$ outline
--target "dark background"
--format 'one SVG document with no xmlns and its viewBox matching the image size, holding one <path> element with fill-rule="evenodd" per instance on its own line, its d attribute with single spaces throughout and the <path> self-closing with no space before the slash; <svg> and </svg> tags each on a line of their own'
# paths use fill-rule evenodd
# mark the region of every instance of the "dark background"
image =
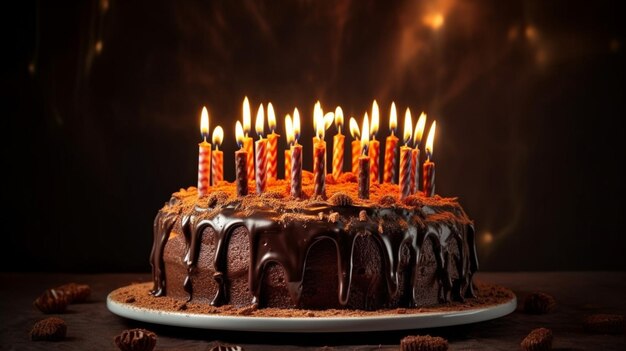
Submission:
<svg viewBox="0 0 626 351">
<path fill-rule="evenodd" d="M 146 271 L 152 238 L 152 219 L 174 190 L 196 184 L 200 109 L 207 104 L 212 128 L 220 123 L 225 129 L 226 180 L 233 180 L 234 126 L 245 94 L 251 99 L 254 114 L 259 103 L 273 102 L 283 132 L 283 116 L 297 106 L 302 114 L 304 148 L 310 148 L 312 104 L 319 99 L 328 111 L 340 103 L 346 114 L 360 120 L 375 98 L 381 106 L 381 137 L 388 135 L 388 106 L 394 100 L 401 111 L 410 106 L 415 117 L 423 110 L 438 123 L 434 158 L 437 163 L 437 193 L 457 197 L 475 222 L 479 235 L 479 252 L 483 270 L 626 270 L 623 192 L 624 136 L 624 37 L 618 26 L 624 20 L 617 1 L 463 1 L 449 0 L 427 1 L 90 1 L 73 2 L 25 1 L 4 16 L 8 22 L 4 64 L 3 163 L 1 269 L 7 271 Z M 425 19 L 440 13 L 445 22 L 436 29 Z"/>
</svg>

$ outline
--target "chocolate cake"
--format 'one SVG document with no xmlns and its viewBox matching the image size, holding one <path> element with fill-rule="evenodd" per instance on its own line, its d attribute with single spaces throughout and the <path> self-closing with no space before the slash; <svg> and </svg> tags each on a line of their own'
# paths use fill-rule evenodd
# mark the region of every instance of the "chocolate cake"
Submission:
<svg viewBox="0 0 626 351">
<path fill-rule="evenodd" d="M 397 184 L 371 184 L 370 199 L 359 200 L 356 180 L 352 173 L 345 173 L 337 180 L 327 176 L 326 196 L 313 198 L 312 173 L 303 172 L 303 198 L 295 200 L 289 196 L 289 183 L 282 180 L 272 180 L 262 195 L 253 195 L 254 183 L 250 183 L 251 196 L 237 197 L 234 183 L 222 182 L 210 188 L 208 195 L 199 198 L 195 188 L 182 189 L 174 194 L 158 213 L 154 222 L 154 240 L 151 255 L 153 282 L 152 294 L 217 306 L 224 305 L 286 308 L 374 310 L 384 308 L 429 306 L 475 297 L 472 276 L 478 269 L 473 225 L 456 199 L 418 194 L 399 200 Z"/>
</svg>

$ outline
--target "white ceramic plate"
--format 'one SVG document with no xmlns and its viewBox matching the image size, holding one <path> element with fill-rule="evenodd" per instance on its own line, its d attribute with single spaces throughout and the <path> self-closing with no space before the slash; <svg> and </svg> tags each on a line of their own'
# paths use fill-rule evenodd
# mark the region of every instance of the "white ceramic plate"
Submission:
<svg viewBox="0 0 626 351">
<path fill-rule="evenodd" d="M 173 326 L 225 330 L 265 332 L 291 332 L 306 333 L 329 332 L 354 332 L 396 330 L 428 328 L 466 324 L 490 320 L 504 316 L 514 311 L 517 305 L 515 297 L 501 304 L 480 308 L 460 311 L 430 312 L 400 315 L 396 314 L 355 317 L 291 317 L 287 318 L 273 317 L 240 316 L 205 314 L 163 311 L 138 307 L 116 301 L 108 295 L 107 302 L 107 307 L 113 313 L 122 317 L 140 321 Z"/>
</svg>

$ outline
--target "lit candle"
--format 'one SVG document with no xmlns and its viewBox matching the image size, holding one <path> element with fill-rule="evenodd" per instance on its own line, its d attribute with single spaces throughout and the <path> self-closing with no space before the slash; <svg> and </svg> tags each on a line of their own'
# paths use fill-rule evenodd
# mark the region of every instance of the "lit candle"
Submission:
<svg viewBox="0 0 626 351">
<path fill-rule="evenodd" d="M 369 133 L 369 125 L 368 116 L 366 112 L 365 114 L 362 127 L 361 142 L 362 155 L 359 157 L 358 190 L 358 195 L 360 199 L 369 199 L 370 171 L 370 158 L 368 155 Z"/>
<path fill-rule="evenodd" d="M 424 195 L 428 197 L 434 196 L 435 192 L 435 163 L 431 161 L 433 150 L 434 140 L 436 128 L 436 121 L 433 121 L 427 138 L 425 147 L 426 159 L 423 166 L 423 185 Z"/>
<path fill-rule="evenodd" d="M 412 121 L 410 113 L 406 114 L 405 113 L 404 132 L 403 138 L 404 144 L 400 149 L 400 164 L 399 179 L 400 195 L 402 200 L 411 194 L 411 169 L 415 169 L 411 165 L 411 157 L 412 149 L 408 146 L 410 142 L 412 131 Z"/>
<path fill-rule="evenodd" d="M 243 146 L 244 136 L 243 128 L 240 121 L 236 121 L 236 138 L 239 150 L 235 152 L 236 179 L 237 193 L 238 196 L 246 196 L 248 193 L 248 185 L 247 166 L 248 154 Z"/>
<path fill-rule="evenodd" d="M 285 159 L 284 160 L 284 179 L 288 181 L 290 180 L 291 162 L 291 147 L 293 146 L 294 140 L 293 126 L 291 117 L 288 113 L 285 118 L 285 133 L 287 141 L 287 148 L 284 152 Z"/>
<path fill-rule="evenodd" d="M 313 169 L 314 177 L 314 196 L 325 196 L 325 178 L 326 172 L 325 168 L 326 150 L 326 145 L 324 140 L 325 124 L 324 120 L 318 115 L 318 120 L 316 123 L 316 132 L 318 140 L 314 148 L 314 165 Z"/>
<path fill-rule="evenodd" d="M 209 133 L 209 120 L 207 108 L 203 107 L 201 114 L 201 133 L 203 140 L 199 145 L 198 174 L 198 197 L 205 196 L 208 192 L 210 181 L 211 157 L 211 144 L 206 141 Z"/>
<path fill-rule="evenodd" d="M 255 176 L 254 167 L 254 160 L 253 139 L 249 135 L 251 128 L 251 111 L 249 101 L 245 96 L 243 104 L 243 130 L 244 134 L 243 143 L 243 147 L 247 153 L 247 159 L 246 164 L 247 170 L 248 180 L 253 181 Z"/>
<path fill-rule="evenodd" d="M 419 145 L 422 139 L 427 117 L 423 111 L 419 118 L 415 128 L 413 141 L 414 143 L 414 148 L 412 151 L 412 162 L 411 177 L 412 189 L 411 191 L 415 194 L 419 192 L 420 182 L 420 154 Z M 406 114 L 410 114 L 410 110 L 407 108 Z"/>
<path fill-rule="evenodd" d="M 398 139 L 395 135 L 396 130 L 397 126 L 397 113 L 396 109 L 395 102 L 392 102 L 390 113 L 390 135 L 386 138 L 385 151 L 385 159 L 384 166 L 383 183 L 395 183 L 395 177 L 397 161 L 396 160 L 397 149 Z"/>
<path fill-rule="evenodd" d="M 345 136 L 341 134 L 341 129 L 343 125 L 343 113 L 342 108 L 338 106 L 335 111 L 334 118 L 335 123 L 337 130 L 337 134 L 333 138 L 333 155 L 332 166 L 333 164 L 332 174 L 334 179 L 337 180 L 341 174 L 343 169 L 344 157 L 344 148 Z"/>
<path fill-rule="evenodd" d="M 377 102 L 374 100 L 372 107 L 372 112 L 370 128 L 370 133 L 372 138 L 369 142 L 368 150 L 370 158 L 370 181 L 374 184 L 379 184 L 379 155 L 380 143 L 376 139 L 376 134 L 378 130 L 379 126 L 379 110 Z"/>
<path fill-rule="evenodd" d="M 291 185 L 290 183 L 291 196 L 294 198 L 300 198 L 302 190 L 302 146 L 298 144 L 298 140 L 300 136 L 300 119 L 299 114 L 297 109 L 295 109 L 293 119 L 293 130 L 294 144 L 291 148 Z"/>
<path fill-rule="evenodd" d="M 317 101 L 314 106 L 313 117 L 313 130 L 315 134 L 312 138 L 313 153 L 313 157 L 315 157 L 315 147 L 318 142 L 319 142 L 319 138 L 317 135 L 318 122 L 319 120 L 323 120 L 323 112 L 321 106 L 321 102 Z"/>
<path fill-rule="evenodd" d="M 212 163 L 211 161 L 212 169 L 212 184 L 215 185 L 219 182 L 223 180 L 223 152 L 219 150 L 219 148 L 223 140 L 224 136 L 224 132 L 221 126 L 217 126 L 213 132 L 212 141 L 215 146 L 215 150 L 212 153 Z"/>
<path fill-rule="evenodd" d="M 255 142 L 256 158 L 256 192 L 258 196 L 265 191 L 267 183 L 266 184 L 267 176 L 267 150 L 268 144 L 267 139 L 263 139 L 264 131 L 264 109 L 261 103 L 257 112 L 255 127 L 256 132 L 259 137 L 259 140 Z"/>
<path fill-rule="evenodd" d="M 277 146 L 279 135 L 275 133 L 276 123 L 276 119 L 273 106 L 270 102 L 267 107 L 268 124 L 271 132 L 267 137 L 268 142 L 267 155 L 267 179 L 277 179 Z"/>
<path fill-rule="evenodd" d="M 352 173 L 356 176 L 359 170 L 359 158 L 361 155 L 361 149 L 360 132 L 359 127 L 354 117 L 350 117 L 350 132 L 353 139 L 354 139 L 351 144 L 352 156 Z"/>
</svg>

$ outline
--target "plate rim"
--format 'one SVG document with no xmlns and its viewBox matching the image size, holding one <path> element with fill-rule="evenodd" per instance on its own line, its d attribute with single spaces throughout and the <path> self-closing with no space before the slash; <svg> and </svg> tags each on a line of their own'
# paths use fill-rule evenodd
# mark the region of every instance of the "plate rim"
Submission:
<svg viewBox="0 0 626 351">
<path fill-rule="evenodd" d="M 401 330 L 431 328 L 475 323 L 503 317 L 515 311 L 517 307 L 517 296 L 498 304 L 471 309 L 452 311 L 423 312 L 411 314 L 385 314 L 369 316 L 357 316 L 283 317 L 245 316 L 210 314 L 188 313 L 180 311 L 166 311 L 135 306 L 114 300 L 112 296 L 115 290 L 107 295 L 106 305 L 110 312 L 121 317 L 144 322 L 164 325 L 202 329 L 255 332 L 306 333 L 341 332 L 355 332 Z"/>
</svg>

